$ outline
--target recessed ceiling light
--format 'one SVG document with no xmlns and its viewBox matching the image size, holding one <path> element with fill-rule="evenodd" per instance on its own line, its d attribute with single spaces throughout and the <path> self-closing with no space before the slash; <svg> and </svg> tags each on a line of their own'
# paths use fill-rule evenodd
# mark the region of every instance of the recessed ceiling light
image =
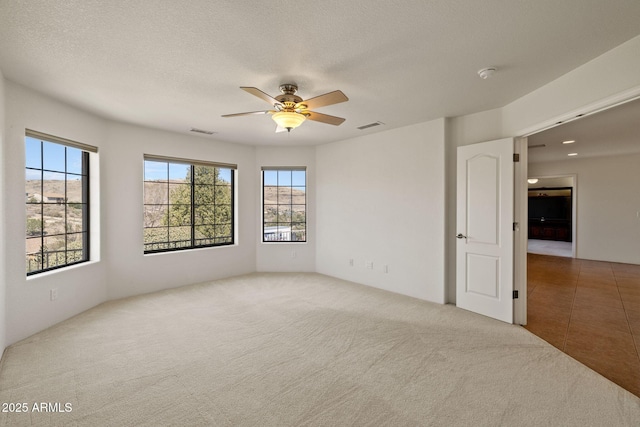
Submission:
<svg viewBox="0 0 640 427">
<path fill-rule="evenodd" d="M 536 178 L 532 178 L 527 180 L 529 184 L 536 184 L 539 180 Z"/>
<path fill-rule="evenodd" d="M 568 156 L 576 156 L 579 154 L 577 153 L 569 153 Z"/>
<path fill-rule="evenodd" d="M 565 140 L 567 141 L 563 141 L 562 144 L 570 144 L 575 143 L 575 140 Z"/>
</svg>

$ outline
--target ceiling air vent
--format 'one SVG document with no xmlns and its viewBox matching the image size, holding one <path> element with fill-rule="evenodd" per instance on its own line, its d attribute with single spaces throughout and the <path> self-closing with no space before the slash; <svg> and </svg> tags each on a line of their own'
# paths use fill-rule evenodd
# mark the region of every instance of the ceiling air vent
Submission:
<svg viewBox="0 0 640 427">
<path fill-rule="evenodd" d="M 192 132 L 204 134 L 208 135 L 212 135 L 216 132 L 212 131 L 211 131 L 195 128 L 191 128 L 190 131 Z"/>
<path fill-rule="evenodd" d="M 372 123 L 358 127 L 356 129 L 363 130 L 373 127 L 385 124 L 377 120 L 377 122 Z"/>
</svg>

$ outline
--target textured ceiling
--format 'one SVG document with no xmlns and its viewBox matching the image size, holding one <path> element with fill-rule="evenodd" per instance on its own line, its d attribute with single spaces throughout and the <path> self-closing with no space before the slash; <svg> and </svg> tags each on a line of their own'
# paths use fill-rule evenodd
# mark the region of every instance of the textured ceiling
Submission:
<svg viewBox="0 0 640 427">
<path fill-rule="evenodd" d="M 192 0 L 184 2 L 165 0 L 87 0 L 65 1 L 41 0 L 1 0 L 0 5 L 0 66 L 6 78 L 108 118 L 185 133 L 193 127 L 217 132 L 209 138 L 258 145 L 294 145 L 324 143 L 447 116 L 456 116 L 501 107 L 640 34 L 640 1 L 636 0 L 387 0 L 383 2 L 331 0 L 313 2 Z M 275 127 L 269 116 L 221 118 L 222 114 L 268 109 L 270 105 L 240 90 L 239 86 L 255 86 L 275 97 L 280 83 L 297 83 L 303 99 L 340 89 L 350 98 L 349 102 L 321 108 L 318 112 L 344 117 L 347 121 L 338 127 L 309 121 L 289 134 L 273 132 Z M 475 72 L 490 65 L 500 69 L 492 79 L 482 81 Z M 386 124 L 360 132 L 357 127 L 377 121 Z"/>
</svg>

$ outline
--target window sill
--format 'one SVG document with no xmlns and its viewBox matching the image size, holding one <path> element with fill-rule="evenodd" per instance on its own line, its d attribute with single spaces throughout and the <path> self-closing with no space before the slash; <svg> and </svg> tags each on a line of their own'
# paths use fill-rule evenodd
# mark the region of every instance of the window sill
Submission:
<svg viewBox="0 0 640 427">
<path fill-rule="evenodd" d="M 147 257 L 148 256 L 152 256 L 172 254 L 188 253 L 196 251 L 202 251 L 219 249 L 226 248 L 230 248 L 239 246 L 238 242 L 237 243 L 222 245 L 213 246 L 201 247 L 172 250 L 161 251 L 146 253 L 143 252 L 143 256 Z"/>
<path fill-rule="evenodd" d="M 37 279 L 51 276 L 70 271 L 76 269 L 88 267 L 88 266 L 98 264 L 101 260 L 91 260 L 72 265 L 58 268 L 39 273 L 31 274 L 33 275 L 26 276 L 27 281 L 37 280 Z"/>
<path fill-rule="evenodd" d="M 308 241 L 303 242 L 299 241 L 263 241 L 259 243 L 261 243 L 265 245 L 305 245 L 309 243 Z"/>
</svg>

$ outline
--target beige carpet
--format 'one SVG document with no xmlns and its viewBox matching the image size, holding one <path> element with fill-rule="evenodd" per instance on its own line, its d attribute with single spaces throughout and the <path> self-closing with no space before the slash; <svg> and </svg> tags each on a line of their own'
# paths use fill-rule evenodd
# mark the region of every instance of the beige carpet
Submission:
<svg viewBox="0 0 640 427">
<path fill-rule="evenodd" d="M 0 425 L 129 426 L 347 426 L 351 425 L 392 426 L 434 425 L 439 426 L 574 426 L 637 426 L 640 422 L 640 399 L 602 377 L 520 327 L 508 325 L 449 306 L 441 306 L 315 274 L 255 274 L 106 303 L 7 348 L 0 368 L 0 402 L 27 403 L 28 413 L 0 413 Z M 50 412 L 33 412 L 33 404 L 50 403 Z M 71 412 L 63 412 L 68 402 Z"/>
</svg>

